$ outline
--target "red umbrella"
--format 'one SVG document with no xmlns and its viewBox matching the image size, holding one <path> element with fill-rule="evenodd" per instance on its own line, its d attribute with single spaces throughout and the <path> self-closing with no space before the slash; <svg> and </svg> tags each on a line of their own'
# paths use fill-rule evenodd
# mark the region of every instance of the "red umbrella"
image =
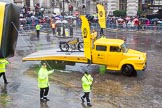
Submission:
<svg viewBox="0 0 162 108">
<path fill-rule="evenodd" d="M 134 18 L 133 20 L 134 22 L 139 20 L 137 19 L 139 18 Z"/>
<path fill-rule="evenodd" d="M 79 15 L 79 12 L 77 11 L 76 10 L 73 14 L 74 16 Z"/>
</svg>

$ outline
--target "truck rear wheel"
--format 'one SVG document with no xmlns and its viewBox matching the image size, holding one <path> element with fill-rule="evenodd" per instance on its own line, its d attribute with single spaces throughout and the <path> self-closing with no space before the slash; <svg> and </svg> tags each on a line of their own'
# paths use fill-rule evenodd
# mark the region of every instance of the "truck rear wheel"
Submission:
<svg viewBox="0 0 162 108">
<path fill-rule="evenodd" d="M 131 76 L 133 74 L 134 70 L 132 66 L 130 65 L 124 65 L 122 68 L 122 74 L 126 76 Z"/>
</svg>

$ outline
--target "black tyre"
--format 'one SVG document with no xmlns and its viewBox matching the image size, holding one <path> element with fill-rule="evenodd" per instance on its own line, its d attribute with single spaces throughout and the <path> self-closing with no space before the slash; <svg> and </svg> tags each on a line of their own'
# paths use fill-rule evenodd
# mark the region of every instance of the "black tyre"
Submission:
<svg viewBox="0 0 162 108">
<path fill-rule="evenodd" d="M 84 43 L 83 42 L 79 42 L 78 45 L 78 50 L 82 52 L 84 51 Z"/>
<path fill-rule="evenodd" d="M 133 74 L 134 70 L 132 66 L 130 65 L 124 65 L 122 68 L 122 74 L 126 76 L 131 76 Z"/>
<path fill-rule="evenodd" d="M 66 43 L 60 43 L 59 47 L 61 51 L 65 51 L 63 52 L 68 51 L 69 51 L 69 45 Z"/>
</svg>

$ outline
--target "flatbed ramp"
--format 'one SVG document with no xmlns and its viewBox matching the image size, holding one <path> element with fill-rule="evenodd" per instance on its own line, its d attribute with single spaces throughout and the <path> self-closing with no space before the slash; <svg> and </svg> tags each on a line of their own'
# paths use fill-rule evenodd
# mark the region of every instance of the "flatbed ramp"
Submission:
<svg viewBox="0 0 162 108">
<path fill-rule="evenodd" d="M 21 59 L 24 61 L 38 61 L 47 60 L 51 60 L 66 61 L 74 62 L 83 63 L 87 63 L 88 61 L 88 59 L 84 56 L 84 52 L 74 51 L 65 52 L 61 52 L 60 49 L 52 49 L 48 50 L 43 50 L 36 52 L 33 53 Z"/>
</svg>

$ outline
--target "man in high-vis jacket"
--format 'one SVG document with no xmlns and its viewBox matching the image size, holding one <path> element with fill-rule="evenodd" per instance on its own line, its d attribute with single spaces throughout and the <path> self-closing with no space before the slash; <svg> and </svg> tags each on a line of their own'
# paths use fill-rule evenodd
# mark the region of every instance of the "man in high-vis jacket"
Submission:
<svg viewBox="0 0 162 108">
<path fill-rule="evenodd" d="M 84 74 L 81 80 L 82 82 L 82 87 L 84 94 L 81 98 L 83 104 L 85 101 L 84 100 L 86 97 L 87 105 L 87 106 L 91 106 L 89 107 L 93 106 L 91 105 L 89 95 L 91 91 L 91 88 L 93 80 L 92 76 L 87 72 L 84 72 Z"/>
<path fill-rule="evenodd" d="M 48 72 L 46 63 L 43 63 L 38 73 L 38 86 L 40 89 L 40 101 L 43 102 L 49 101 L 49 99 L 47 97 L 49 90 L 49 82 L 48 75 L 54 72 L 54 70 L 49 71 Z"/>
<path fill-rule="evenodd" d="M 36 26 L 37 38 L 39 39 L 40 32 L 41 26 L 38 22 L 38 24 Z"/>
<path fill-rule="evenodd" d="M 5 73 L 6 71 L 6 65 L 10 63 L 4 58 L 1 58 L 0 61 L 0 77 L 3 76 L 4 82 L 4 84 L 8 84 Z"/>
</svg>

